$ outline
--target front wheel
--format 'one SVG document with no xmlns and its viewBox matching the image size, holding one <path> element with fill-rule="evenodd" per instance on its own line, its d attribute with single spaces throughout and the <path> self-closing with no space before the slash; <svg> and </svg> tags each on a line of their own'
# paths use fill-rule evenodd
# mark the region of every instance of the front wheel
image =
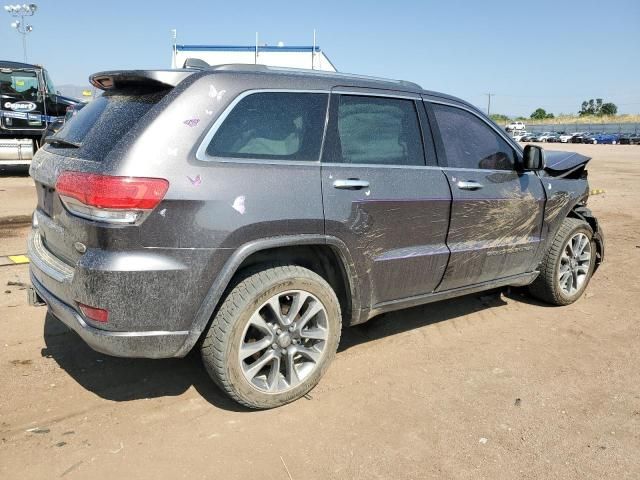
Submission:
<svg viewBox="0 0 640 480">
<path fill-rule="evenodd" d="M 341 331 L 341 314 L 338 300 L 332 288 L 322 277 L 307 269 L 292 264 L 265 268 L 246 277 L 231 290 L 214 318 L 203 343 L 201 351 L 204 365 L 215 383 L 237 402 L 251 408 L 265 409 L 280 406 L 300 398 L 312 389 L 324 374 L 336 353 Z"/>
<path fill-rule="evenodd" d="M 550 248 L 542 260 L 539 277 L 529 286 L 530 293 L 535 297 L 548 303 L 556 305 L 567 305 L 576 301 L 582 294 L 586 288 L 595 268 L 596 251 L 592 228 L 584 221 L 573 218 L 566 218 L 559 229 Z"/>
</svg>

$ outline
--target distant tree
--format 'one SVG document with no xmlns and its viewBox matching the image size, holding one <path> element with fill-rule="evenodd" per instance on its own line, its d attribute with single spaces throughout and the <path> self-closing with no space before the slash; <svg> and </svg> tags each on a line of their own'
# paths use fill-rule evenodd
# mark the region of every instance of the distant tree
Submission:
<svg viewBox="0 0 640 480">
<path fill-rule="evenodd" d="M 598 98 L 596 99 L 591 99 L 587 101 L 583 101 L 579 113 L 580 116 L 591 115 L 595 116 L 610 115 L 615 115 L 617 112 L 617 106 L 612 103 L 603 103 L 603 99 Z"/>
<path fill-rule="evenodd" d="M 536 120 L 542 120 L 552 118 L 555 116 L 551 113 L 547 113 L 543 108 L 537 108 L 530 116 L 530 118 Z"/>
<path fill-rule="evenodd" d="M 490 117 L 494 122 L 498 124 L 507 123 L 511 120 L 510 119 L 509 117 L 503 114 L 495 114 L 495 113 L 490 115 Z"/>
<path fill-rule="evenodd" d="M 610 103 L 606 103 L 602 104 L 601 111 L 600 109 L 601 115 L 616 115 L 618 110 L 616 105 L 613 103 L 608 102 Z"/>
</svg>

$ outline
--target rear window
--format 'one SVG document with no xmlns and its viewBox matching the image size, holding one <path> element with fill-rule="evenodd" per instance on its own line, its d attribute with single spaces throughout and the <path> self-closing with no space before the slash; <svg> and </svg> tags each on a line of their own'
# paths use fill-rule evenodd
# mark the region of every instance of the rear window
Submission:
<svg viewBox="0 0 640 480">
<path fill-rule="evenodd" d="M 74 115 L 55 136 L 56 139 L 80 145 L 78 149 L 64 143 L 50 143 L 44 148 L 62 155 L 98 161 L 102 161 L 122 137 L 135 126 L 139 120 L 165 96 L 167 89 L 150 93 L 124 93 L 120 92 L 106 93 L 92 101 Z"/>
<path fill-rule="evenodd" d="M 318 161 L 324 127 L 328 94 L 311 93 L 266 92 L 252 94 L 242 99 L 229 114 L 220 126 L 208 147 L 206 153 L 211 156 L 217 157 L 304 161 Z"/>
</svg>

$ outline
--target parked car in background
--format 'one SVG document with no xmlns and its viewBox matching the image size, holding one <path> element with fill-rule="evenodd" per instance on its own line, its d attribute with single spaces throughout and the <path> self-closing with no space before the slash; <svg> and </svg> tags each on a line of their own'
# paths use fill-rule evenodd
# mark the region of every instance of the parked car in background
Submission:
<svg viewBox="0 0 640 480">
<path fill-rule="evenodd" d="M 546 142 L 549 137 L 554 135 L 554 132 L 543 132 L 537 136 L 537 140 L 536 141 L 542 142 Z"/>
<path fill-rule="evenodd" d="M 526 125 L 523 122 L 519 121 L 515 121 L 510 123 L 505 127 L 506 131 L 515 131 L 513 130 L 519 131 L 523 131 L 526 129 Z"/>
<path fill-rule="evenodd" d="M 600 133 L 593 133 L 583 138 L 583 143 L 594 144 L 612 144 L 614 145 L 618 143 L 618 134 Z"/>
<path fill-rule="evenodd" d="M 590 134 L 591 136 L 591 132 L 578 132 L 573 135 L 571 139 L 571 143 L 585 143 L 585 138 L 587 138 Z"/>
<path fill-rule="evenodd" d="M 520 141 L 527 142 L 533 142 L 538 141 L 537 139 L 540 134 L 541 133 L 537 133 L 531 132 L 533 133 L 529 133 L 523 136 Z"/>
<path fill-rule="evenodd" d="M 559 143 L 560 141 L 560 134 L 558 133 L 552 133 L 546 137 L 545 141 L 549 143 Z"/>
<path fill-rule="evenodd" d="M 624 133 L 619 135 L 619 138 L 618 143 L 621 144 L 627 144 L 625 145 L 634 144 L 640 144 L 640 133 Z"/>
<path fill-rule="evenodd" d="M 573 152 L 547 152 L 535 145 L 520 146 L 482 112 L 462 99 L 426 90 L 413 83 L 342 74 L 249 65 L 224 65 L 208 68 L 100 72 L 90 82 L 106 92 L 87 105 L 36 153 L 30 170 L 38 195 L 28 245 L 32 305 L 46 304 L 52 316 L 67 325 L 95 350 L 120 357 L 183 357 L 196 348 L 211 379 L 234 400 L 250 408 L 273 408 L 303 397 L 318 383 L 336 354 L 343 326 L 361 324 L 382 313 L 495 288 L 527 285 L 533 297 L 559 307 L 579 300 L 604 256 L 604 237 L 597 219 L 587 207 L 589 189 L 586 168 L 590 158 Z M 409 354 L 405 368 L 414 368 Z"/>
<path fill-rule="evenodd" d="M 559 135 L 559 142 L 562 143 L 570 143 L 571 139 L 577 134 L 575 133 L 568 133 L 564 132 Z"/>
<path fill-rule="evenodd" d="M 512 138 L 517 141 L 523 141 L 523 138 L 531 134 L 525 131 L 518 131 L 513 133 Z"/>
</svg>

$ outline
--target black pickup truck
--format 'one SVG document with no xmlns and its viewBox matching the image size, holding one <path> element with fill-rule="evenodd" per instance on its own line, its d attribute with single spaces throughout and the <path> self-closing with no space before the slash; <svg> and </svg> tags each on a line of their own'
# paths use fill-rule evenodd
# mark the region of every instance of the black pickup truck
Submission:
<svg viewBox="0 0 640 480">
<path fill-rule="evenodd" d="M 50 125 L 62 121 L 68 108 L 80 104 L 78 100 L 62 96 L 57 92 L 47 71 L 41 66 L 0 60 L 0 166 L 7 165 L 29 165 L 35 151 L 39 148 L 42 136 Z"/>
</svg>

